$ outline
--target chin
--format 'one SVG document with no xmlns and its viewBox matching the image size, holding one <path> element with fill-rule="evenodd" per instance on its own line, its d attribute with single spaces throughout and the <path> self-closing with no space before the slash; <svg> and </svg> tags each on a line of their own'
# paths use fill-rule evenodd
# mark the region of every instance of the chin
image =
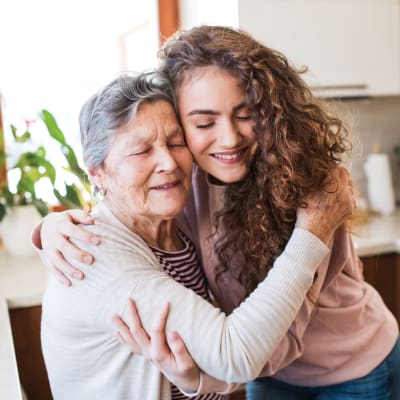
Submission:
<svg viewBox="0 0 400 400">
<path fill-rule="evenodd" d="M 183 210 L 184 206 L 184 204 L 180 205 L 182 206 L 177 207 L 165 208 L 162 210 L 158 210 L 159 215 L 168 220 L 176 218 L 181 212 Z"/>
<path fill-rule="evenodd" d="M 244 169 L 240 171 L 233 171 L 226 173 L 211 174 L 212 176 L 223 183 L 229 184 L 238 182 L 242 180 L 247 176 L 248 170 Z"/>
</svg>

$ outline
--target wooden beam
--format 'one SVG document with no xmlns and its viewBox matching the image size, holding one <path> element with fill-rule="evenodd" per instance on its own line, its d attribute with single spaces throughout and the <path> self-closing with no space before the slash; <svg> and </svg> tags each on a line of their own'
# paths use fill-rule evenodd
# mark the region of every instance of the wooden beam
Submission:
<svg viewBox="0 0 400 400">
<path fill-rule="evenodd" d="M 158 0 L 159 25 L 160 37 L 160 45 L 179 28 L 180 24 L 179 7 L 179 0 Z"/>
</svg>

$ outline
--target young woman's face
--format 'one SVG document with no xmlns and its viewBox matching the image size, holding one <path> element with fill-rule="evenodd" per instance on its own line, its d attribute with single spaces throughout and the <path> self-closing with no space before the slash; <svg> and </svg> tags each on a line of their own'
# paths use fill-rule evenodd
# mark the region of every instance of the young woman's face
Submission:
<svg viewBox="0 0 400 400">
<path fill-rule="evenodd" d="M 190 74 L 190 78 L 185 80 L 179 89 L 178 96 L 178 105 L 187 143 L 198 165 L 210 175 L 225 183 L 231 183 L 236 182 L 244 178 L 248 171 L 251 160 L 256 148 L 255 135 L 252 128 L 253 124 L 244 93 L 239 84 L 238 80 L 226 71 L 216 66 L 200 67 Z"/>
</svg>

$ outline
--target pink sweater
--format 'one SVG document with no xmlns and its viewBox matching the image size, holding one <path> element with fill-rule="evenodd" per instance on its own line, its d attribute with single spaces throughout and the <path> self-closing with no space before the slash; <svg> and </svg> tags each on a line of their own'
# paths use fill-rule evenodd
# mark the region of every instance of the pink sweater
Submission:
<svg viewBox="0 0 400 400">
<path fill-rule="evenodd" d="M 384 304 L 380 296 L 374 288 L 364 281 L 361 263 L 355 252 L 350 233 L 343 228 L 338 230 L 330 247 L 331 251 L 329 255 L 319 267 L 317 277 L 295 320 L 273 356 L 265 366 L 262 375 L 272 375 L 277 379 L 296 385 L 315 386 L 332 384 L 362 377 L 373 369 L 389 354 L 398 337 L 398 326 L 394 317 Z M 245 295 L 244 289 L 232 275 L 228 272 L 223 275 L 220 286 L 215 283 L 215 268 L 217 260 L 213 251 L 213 238 L 209 237 L 213 213 L 221 206 L 223 187 L 209 184 L 203 171 L 196 169 L 193 176 L 193 195 L 188 204 L 186 214 L 193 228 L 194 238 L 197 242 L 201 253 L 203 265 L 210 289 L 217 302 L 225 312 L 230 313 L 243 299 Z M 315 304 L 312 299 L 317 299 Z"/>
</svg>

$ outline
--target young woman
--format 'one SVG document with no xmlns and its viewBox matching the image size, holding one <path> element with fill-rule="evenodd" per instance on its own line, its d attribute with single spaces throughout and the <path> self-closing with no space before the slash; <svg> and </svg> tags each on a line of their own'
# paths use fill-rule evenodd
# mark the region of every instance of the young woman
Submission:
<svg viewBox="0 0 400 400">
<path fill-rule="evenodd" d="M 297 208 L 302 206 L 309 195 L 319 190 L 330 177 L 334 168 L 347 148 L 342 122 L 329 114 L 313 96 L 284 56 L 262 45 L 247 35 L 229 28 L 203 26 L 179 33 L 166 42 L 160 54 L 161 68 L 173 82 L 181 122 L 185 131 L 186 140 L 197 164 L 193 175 L 194 183 L 193 194 L 186 211 L 200 247 L 204 269 L 211 292 L 223 310 L 229 313 L 242 302 L 268 272 L 273 262 L 283 249 L 294 227 Z M 273 398 L 396 399 L 395 385 L 399 380 L 399 352 L 397 323 L 375 290 L 365 282 L 348 230 L 341 226 L 330 243 L 331 254 L 320 266 L 314 284 L 296 318 L 277 350 L 265 366 L 260 375 L 274 378 L 262 378 L 249 385 L 248 397 L 252 399 L 265 398 L 268 393 L 274 393 Z M 42 239 L 50 263 L 70 271 L 57 249 L 72 257 L 89 256 L 65 241 L 64 236 L 87 238 L 87 234 L 67 222 L 71 216 L 65 215 L 61 218 L 52 216 L 42 227 Z M 255 135 L 255 147 L 250 135 Z"/>
<path fill-rule="evenodd" d="M 123 312 L 127 297 L 135 300 L 143 315 L 143 322 L 146 327 L 166 301 L 170 306 L 168 322 L 181 332 L 183 338 L 188 341 L 188 348 L 200 367 L 214 375 L 223 370 L 222 377 L 227 380 L 245 380 L 255 376 L 272 354 L 302 303 L 304 295 L 312 284 L 315 271 L 328 252 L 327 246 L 313 235 L 303 230 L 304 218 L 299 219 L 291 239 L 274 265 L 274 270 L 244 303 L 228 316 L 210 303 L 205 277 L 198 262 L 195 247 L 190 238 L 191 231 L 180 216 L 191 189 L 192 157 L 185 143 L 183 132 L 175 114 L 171 84 L 158 74 L 133 76 L 122 76 L 104 87 L 83 106 L 80 116 L 81 138 L 84 159 L 91 181 L 103 197 L 92 212 L 97 223 L 87 228 L 94 234 L 101 236 L 103 242 L 94 249 L 95 261 L 92 268 L 70 261 L 85 270 L 87 278 L 71 288 L 61 287 L 55 279 L 50 279 L 43 301 L 41 335 L 43 352 L 54 399 L 121 399 L 174 400 L 186 398 L 171 381 L 184 389 L 206 393 L 197 399 L 223 399 L 223 393 L 235 387 L 201 373 L 184 349 L 176 354 L 177 368 L 154 368 L 149 361 L 119 345 L 111 320 L 112 311 Z M 324 209 L 317 204 L 313 215 L 305 218 L 309 226 L 318 225 L 318 214 Z M 311 208 L 316 199 L 328 204 L 338 196 L 326 194 L 308 201 Z M 338 222 L 333 220 L 322 236 L 327 242 Z M 332 216 L 343 220 L 343 211 L 335 204 Z M 340 191 L 347 199 L 348 188 Z M 179 375 L 186 363 L 181 383 Z M 305 210 L 299 209 L 299 217 Z M 276 313 L 283 315 L 277 320 Z M 161 374 L 166 371 L 168 379 Z"/>
</svg>

